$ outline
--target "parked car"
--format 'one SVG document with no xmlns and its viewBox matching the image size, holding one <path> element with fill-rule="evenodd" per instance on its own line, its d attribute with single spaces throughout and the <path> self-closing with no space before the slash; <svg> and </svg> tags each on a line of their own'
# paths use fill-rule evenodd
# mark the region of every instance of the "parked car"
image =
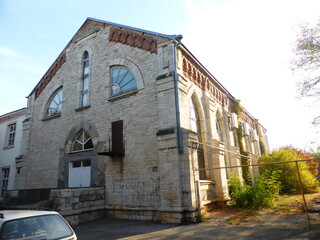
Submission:
<svg viewBox="0 0 320 240">
<path fill-rule="evenodd" d="M 67 222 L 59 213 L 52 211 L 44 211 L 22 210 L 7 210 L 1 211 L 0 209 L 0 239 L 3 240 L 15 239 L 18 240 L 50 240 L 54 239 L 71 240 L 75 240 L 77 239 L 76 235 L 73 230 Z"/>
</svg>

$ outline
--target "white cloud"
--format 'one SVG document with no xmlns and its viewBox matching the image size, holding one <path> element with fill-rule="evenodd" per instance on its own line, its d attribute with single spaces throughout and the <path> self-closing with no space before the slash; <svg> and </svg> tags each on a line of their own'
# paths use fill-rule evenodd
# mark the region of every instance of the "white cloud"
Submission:
<svg viewBox="0 0 320 240">
<path fill-rule="evenodd" d="M 43 69 L 40 64 L 37 63 L 33 58 L 26 55 L 20 53 L 12 49 L 5 46 L 0 46 L 0 68 L 2 73 L 3 74 L 7 71 L 9 76 L 11 71 L 17 71 L 18 68 L 19 69 L 23 71 L 35 74 L 39 74 L 43 73 Z M 2 75 L 2 79 L 5 77 Z"/>
<path fill-rule="evenodd" d="M 0 115 L 25 107 L 27 102 L 25 96 L 27 96 L 35 85 L 40 79 L 44 72 L 43 70 L 43 66 L 33 59 L 33 58 L 5 46 L 0 46 L 0 68 L 1 76 L 0 81 L 3 90 L 0 96 Z"/>
<path fill-rule="evenodd" d="M 5 46 L 0 46 L 0 55 L 5 56 L 3 57 L 8 57 L 18 59 L 27 59 L 27 57 Z"/>
</svg>

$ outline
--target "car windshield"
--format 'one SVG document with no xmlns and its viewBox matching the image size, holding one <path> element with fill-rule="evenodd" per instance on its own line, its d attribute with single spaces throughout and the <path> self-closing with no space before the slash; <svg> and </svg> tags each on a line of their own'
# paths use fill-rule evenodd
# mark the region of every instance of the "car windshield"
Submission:
<svg viewBox="0 0 320 240">
<path fill-rule="evenodd" d="M 15 239 L 16 240 L 22 240 L 26 239 L 31 240 L 48 240 L 59 239 L 67 237 L 72 235 L 73 233 L 69 226 L 65 222 L 60 215 L 42 215 L 44 216 L 39 216 L 17 219 L 5 222 L 2 226 L 1 231 L 1 235 L 0 239 L 3 240 Z"/>
</svg>

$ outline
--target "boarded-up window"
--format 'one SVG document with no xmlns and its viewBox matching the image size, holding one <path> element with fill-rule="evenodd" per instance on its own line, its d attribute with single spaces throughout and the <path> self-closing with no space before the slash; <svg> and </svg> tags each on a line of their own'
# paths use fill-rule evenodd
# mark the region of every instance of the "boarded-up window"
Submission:
<svg viewBox="0 0 320 240">
<path fill-rule="evenodd" d="M 112 123 L 112 155 L 115 156 L 124 156 L 125 154 L 124 146 L 123 133 L 123 121 L 121 120 L 113 122 Z"/>
</svg>

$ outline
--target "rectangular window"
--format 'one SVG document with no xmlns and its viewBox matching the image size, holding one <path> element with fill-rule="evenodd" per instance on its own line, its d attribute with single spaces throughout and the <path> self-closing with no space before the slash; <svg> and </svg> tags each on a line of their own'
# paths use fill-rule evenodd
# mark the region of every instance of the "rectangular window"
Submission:
<svg viewBox="0 0 320 240">
<path fill-rule="evenodd" d="M 16 174 L 20 174 L 21 172 L 22 167 L 16 167 Z"/>
<path fill-rule="evenodd" d="M 84 76 L 85 75 L 89 74 L 89 60 L 87 58 L 84 62 L 83 69 Z"/>
<path fill-rule="evenodd" d="M 83 54 L 83 68 L 82 81 L 81 100 L 81 107 L 85 107 L 89 106 L 89 72 L 90 68 L 89 55 L 87 51 Z"/>
<path fill-rule="evenodd" d="M 1 174 L 2 179 L 1 182 L 1 189 L 0 196 L 2 199 L 5 190 L 7 190 L 8 183 L 9 179 L 9 173 L 10 169 L 8 168 L 3 168 Z"/>
<path fill-rule="evenodd" d="M 72 167 L 75 168 L 81 167 L 81 161 L 76 161 L 72 162 Z"/>
<path fill-rule="evenodd" d="M 8 126 L 8 137 L 7 146 L 14 146 L 15 137 L 16 131 L 16 124 L 12 124 Z"/>
<path fill-rule="evenodd" d="M 82 104 L 81 102 L 83 108 L 84 107 L 89 105 L 89 98 L 88 94 L 89 96 L 88 92 L 83 92 L 82 95 Z"/>
<path fill-rule="evenodd" d="M 85 167 L 91 166 L 91 160 L 86 160 L 82 161 L 82 166 Z"/>
</svg>

